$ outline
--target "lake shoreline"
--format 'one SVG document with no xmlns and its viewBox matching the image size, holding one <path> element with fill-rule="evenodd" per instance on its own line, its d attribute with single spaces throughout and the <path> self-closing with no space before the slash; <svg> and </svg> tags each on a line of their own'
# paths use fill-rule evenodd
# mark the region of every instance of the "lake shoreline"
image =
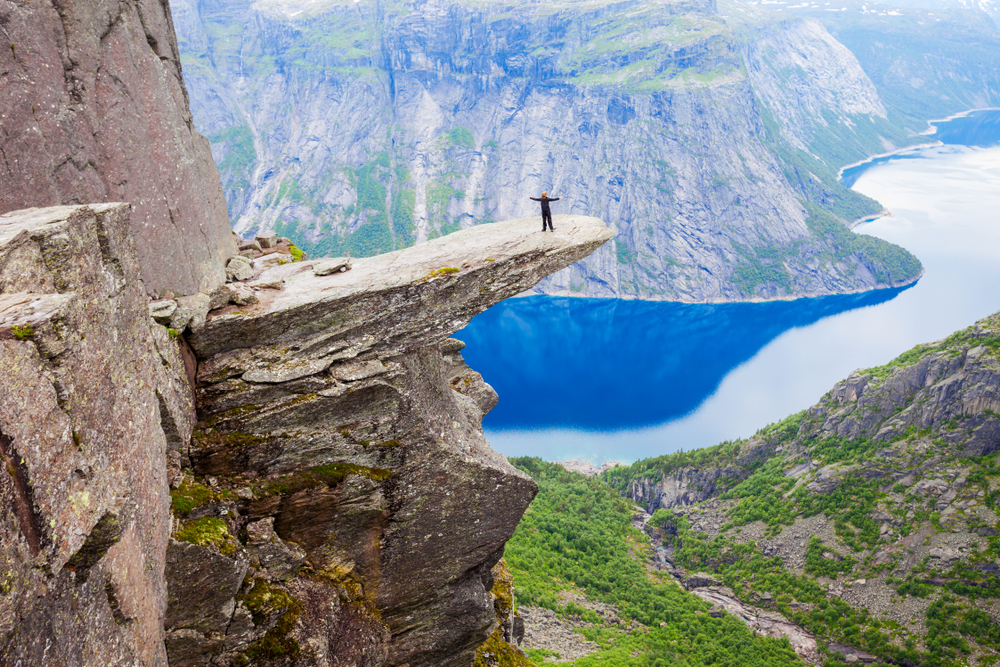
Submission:
<svg viewBox="0 0 1000 667">
<path fill-rule="evenodd" d="M 714 298 L 707 300 L 695 300 L 673 299 L 628 295 L 621 295 L 606 297 L 581 295 L 568 290 L 554 291 L 542 293 L 528 291 L 517 295 L 513 298 L 521 298 L 543 296 L 551 297 L 601 299 L 609 301 L 638 301 L 656 303 L 672 303 L 690 305 L 758 304 L 789 302 L 840 296 L 848 296 L 866 294 L 884 290 L 900 289 L 914 285 L 925 275 L 925 269 L 923 267 L 916 276 L 889 284 L 881 284 L 870 288 L 830 292 L 821 292 L 799 293 L 792 295 L 769 298 L 762 297 L 742 298 Z M 889 215 L 867 216 L 854 222 L 853 226 L 887 217 L 892 217 L 891 212 Z"/>
</svg>

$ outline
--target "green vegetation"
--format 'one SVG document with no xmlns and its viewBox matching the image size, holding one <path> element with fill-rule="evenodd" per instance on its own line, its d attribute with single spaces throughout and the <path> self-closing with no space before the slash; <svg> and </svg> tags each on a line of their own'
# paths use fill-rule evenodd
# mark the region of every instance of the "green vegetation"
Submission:
<svg viewBox="0 0 1000 667">
<path fill-rule="evenodd" d="M 869 270 L 881 285 L 899 284 L 916 277 L 923 270 L 920 261 L 905 249 L 872 236 L 854 233 L 840 220 L 819 205 L 802 201 L 808 213 L 806 221 L 811 236 L 781 247 L 744 247 L 734 243 L 733 247 L 740 259 L 733 271 L 730 281 L 748 295 L 755 294 L 760 286 L 774 286 L 789 295 L 794 289 L 785 263 L 800 264 L 804 259 L 824 264 L 842 264 L 849 274 L 856 271 L 855 261 Z"/>
<path fill-rule="evenodd" d="M 650 548 L 646 537 L 632 526 L 633 506 L 602 483 L 532 457 L 512 460 L 538 482 L 540 490 L 505 551 L 516 582 L 515 594 L 518 604 L 543 606 L 564 615 L 576 615 L 594 624 L 579 631 L 602 648 L 596 653 L 573 663 L 578 666 L 620 667 L 624 666 L 649 667 L 719 665 L 801 665 L 787 641 L 753 636 L 742 622 L 729 615 L 716 619 L 705 613 L 710 605 L 677 586 L 668 575 L 645 570 Z M 573 603 L 563 604 L 559 591 L 583 589 L 589 598 L 615 605 L 625 619 L 634 619 L 643 625 L 624 629 L 600 623 L 597 614 Z"/>
<path fill-rule="evenodd" d="M 972 433 L 963 424 L 997 418 L 991 410 L 925 428 L 908 427 L 887 443 L 862 437 L 829 436 L 818 413 L 803 412 L 765 428 L 746 441 L 731 442 L 696 452 L 683 452 L 613 469 L 602 474 L 610 485 L 622 491 L 638 480 L 655 483 L 684 468 L 714 483 L 714 505 L 673 511 L 658 510 L 650 522 L 660 527 L 676 565 L 691 572 L 707 572 L 721 579 L 742 602 L 778 611 L 823 642 L 838 641 L 870 651 L 886 663 L 956 667 L 985 652 L 976 664 L 997 664 L 1000 635 L 986 610 L 976 607 L 976 600 L 1000 598 L 1000 580 L 994 567 L 1000 552 L 999 522 L 984 519 L 978 504 L 995 512 L 1000 506 L 1000 452 L 980 457 L 963 457 L 954 435 Z M 876 397 L 892 389 L 879 387 L 891 374 L 929 357 L 956 358 L 975 347 L 993 354 L 999 318 L 994 315 L 937 343 L 915 347 L 886 365 L 864 372 Z M 904 626 L 842 601 L 839 586 L 865 585 L 881 577 L 899 596 L 925 599 L 922 624 Z M 837 537 L 833 541 L 814 534 L 803 548 L 802 575 L 789 570 L 779 556 L 766 556 L 748 534 L 776 538 L 788 524 L 822 514 Z M 963 532 L 980 535 L 955 563 L 927 556 L 915 566 L 906 557 L 918 543 L 926 548 L 937 533 Z M 924 476 L 955 485 L 960 501 L 943 510 L 940 496 L 913 484 Z M 915 388 L 915 394 L 893 395 L 885 419 L 926 398 Z M 725 521 L 719 534 L 697 531 L 702 515 Z M 777 552 L 784 553 L 797 540 L 789 538 Z M 832 655 L 825 664 L 838 667 L 844 663 Z M 820 408 L 840 405 L 827 396 Z M 838 588 L 827 588 L 826 579 L 839 579 Z M 915 534 L 921 538 L 900 543 L 899 537 Z"/>
<path fill-rule="evenodd" d="M 466 148 L 471 150 L 475 148 L 475 142 L 474 137 L 470 129 L 459 125 L 448 132 L 447 137 L 452 145 Z"/>
<path fill-rule="evenodd" d="M 827 255 L 820 255 L 821 259 L 828 259 L 835 262 L 843 262 L 853 255 L 872 272 L 878 281 L 883 284 L 892 284 L 913 278 L 921 272 L 922 266 L 919 260 L 905 249 L 872 236 L 857 234 L 848 229 L 832 215 L 815 204 L 806 201 L 805 205 L 809 213 L 807 224 L 814 237 L 826 239 L 832 249 Z"/>
<path fill-rule="evenodd" d="M 214 517 L 204 517 L 193 521 L 185 522 L 179 530 L 175 532 L 173 536 L 176 540 L 204 546 L 215 546 L 223 555 L 229 555 L 235 553 L 239 545 L 230 533 L 227 525 L 224 520 Z"/>
<path fill-rule="evenodd" d="M 261 639 L 253 643 L 242 656 L 236 659 L 236 664 L 246 666 L 258 664 L 258 661 L 297 657 L 300 651 L 300 647 L 297 641 L 289 635 L 302 613 L 302 604 L 286 592 L 270 585 L 263 579 L 253 579 L 253 585 L 248 592 L 236 597 L 243 602 L 252 615 L 254 624 L 259 626 L 280 615 L 279 620 Z M 250 583 L 244 582 L 244 591 Z"/>
<path fill-rule="evenodd" d="M 637 257 L 637 252 L 630 250 L 627 244 L 615 238 L 614 243 L 618 264 L 623 265 L 629 265 L 634 263 Z"/>
<path fill-rule="evenodd" d="M 234 499 L 234 494 L 229 490 L 224 488 L 216 489 L 200 484 L 188 477 L 177 488 L 170 491 L 171 501 L 171 509 L 178 517 L 186 517 L 193 510 L 206 504 Z"/>
<path fill-rule="evenodd" d="M 806 550 L 805 567 L 805 572 L 817 576 L 824 576 L 835 579 L 841 574 L 849 574 L 857 561 L 851 558 L 841 556 L 836 550 L 824 546 L 820 538 L 813 536 L 810 540 Z"/>
<path fill-rule="evenodd" d="M 33 327 L 29 325 L 18 326 L 20 325 L 15 325 L 11 327 L 11 331 L 18 340 L 25 340 L 30 338 L 35 334 Z"/>
<path fill-rule="evenodd" d="M 790 294 L 793 289 L 790 275 L 785 265 L 786 260 L 795 259 L 798 255 L 801 241 L 784 248 L 770 246 L 764 247 L 746 247 L 733 243 L 734 249 L 741 259 L 734 269 L 730 277 L 730 282 L 739 287 L 743 293 L 750 295 L 755 293 L 758 286 L 773 285 L 779 288 L 786 294 Z"/>
<path fill-rule="evenodd" d="M 443 267 L 438 269 L 430 271 L 429 273 L 416 281 L 417 283 L 425 282 L 434 278 L 442 277 L 460 272 L 460 269 L 455 267 Z"/>
</svg>

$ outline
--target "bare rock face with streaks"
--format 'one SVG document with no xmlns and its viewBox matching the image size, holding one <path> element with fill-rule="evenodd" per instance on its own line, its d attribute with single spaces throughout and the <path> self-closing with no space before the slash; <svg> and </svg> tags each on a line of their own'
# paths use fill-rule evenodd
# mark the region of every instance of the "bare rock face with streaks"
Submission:
<svg viewBox="0 0 1000 667">
<path fill-rule="evenodd" d="M 920 275 L 919 262 L 889 244 L 855 249 L 843 224 L 881 210 L 877 203 L 843 187 L 835 176 L 840 165 L 910 142 L 909 132 L 895 124 L 855 57 L 816 21 L 795 19 L 743 3 L 702 0 L 547 0 L 347 3 L 335 0 L 245 2 L 174 0 L 173 7 L 197 125 L 211 138 L 235 228 L 241 234 L 275 230 L 315 256 L 364 256 L 392 250 L 479 224 L 538 213 L 528 194 L 558 196 L 554 212 L 601 217 L 617 232 L 616 241 L 533 289 L 549 294 L 699 302 L 759 300 L 858 292 L 910 283 Z"/>
<path fill-rule="evenodd" d="M 164 665 L 162 633 L 166 587 L 164 560 L 170 523 L 166 470 L 167 430 L 182 440 L 194 421 L 193 406 L 167 376 L 182 363 L 172 341 L 158 340 L 151 332 L 135 249 L 131 236 L 128 204 L 32 209 L 0 217 L 0 403 L 0 500 L 0 664 L 43 665 Z"/>
<path fill-rule="evenodd" d="M 126 201 L 132 203 L 131 223 L 142 277 L 147 291 L 170 291 L 185 294 L 208 291 L 225 281 L 224 261 L 236 253 L 220 182 L 207 140 L 193 129 L 169 4 L 159 0 L 86 0 L 23 2 L 1 0 L 0 5 L 0 169 L 0 213 L 37 206 Z"/>
</svg>

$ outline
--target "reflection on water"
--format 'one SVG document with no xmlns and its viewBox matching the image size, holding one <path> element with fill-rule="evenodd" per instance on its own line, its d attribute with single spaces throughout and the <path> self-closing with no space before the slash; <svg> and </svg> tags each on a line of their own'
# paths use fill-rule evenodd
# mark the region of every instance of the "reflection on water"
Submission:
<svg viewBox="0 0 1000 667">
<path fill-rule="evenodd" d="M 879 291 L 863 295 L 760 304 L 700 305 L 536 297 L 506 301 L 475 318 L 457 337 L 469 343 L 464 356 L 500 393 L 500 405 L 483 421 L 487 436 L 498 451 L 508 455 L 538 455 L 547 459 L 632 460 L 751 435 L 760 427 L 814 404 L 832 385 L 855 369 L 883 364 L 916 344 L 945 337 L 1000 308 L 1000 148 L 973 148 L 951 145 L 925 149 L 866 166 L 853 187 L 884 204 L 894 214 L 855 228 L 907 248 L 922 260 L 927 274 L 913 287 L 902 291 Z M 967 126 L 968 136 L 986 136 Z"/>
<path fill-rule="evenodd" d="M 489 429 L 559 427 L 604 431 L 635 428 L 661 423 L 690 413 L 718 388 L 721 381 L 731 370 L 755 355 L 762 347 L 788 329 L 805 326 L 837 313 L 886 302 L 902 290 L 880 290 L 864 294 L 759 304 L 700 305 L 653 302 L 535 296 L 503 302 L 476 318 L 473 324 L 457 335 L 469 345 L 464 355 L 469 364 L 484 375 L 503 399 L 497 407 L 484 422 Z"/>
</svg>

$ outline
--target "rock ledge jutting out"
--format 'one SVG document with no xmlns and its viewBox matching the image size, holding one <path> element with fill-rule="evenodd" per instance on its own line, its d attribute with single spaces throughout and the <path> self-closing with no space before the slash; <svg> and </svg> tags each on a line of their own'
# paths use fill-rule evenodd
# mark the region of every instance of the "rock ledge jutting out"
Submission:
<svg viewBox="0 0 1000 667">
<path fill-rule="evenodd" d="M 447 338 L 476 314 L 594 251 L 613 236 L 600 220 L 557 215 L 555 233 L 540 233 L 533 218 L 484 225 L 385 256 L 352 260 L 352 270 L 317 277 L 309 261 L 275 265 L 242 286 L 258 298 L 239 307 L 200 293 L 178 301 L 177 311 L 195 299 L 211 312 L 191 318 L 189 339 L 153 319 L 170 320 L 144 293 L 128 203 L 23 210 L 0 216 L 0 364 L 5 371 L 0 392 L 0 500 L 11 509 L 0 516 L 0 664 L 179 667 L 214 664 L 465 667 L 498 623 L 491 592 L 494 566 L 538 487 L 488 446 L 480 420 L 498 401 L 492 389 L 461 358 L 462 342 Z"/>
</svg>

